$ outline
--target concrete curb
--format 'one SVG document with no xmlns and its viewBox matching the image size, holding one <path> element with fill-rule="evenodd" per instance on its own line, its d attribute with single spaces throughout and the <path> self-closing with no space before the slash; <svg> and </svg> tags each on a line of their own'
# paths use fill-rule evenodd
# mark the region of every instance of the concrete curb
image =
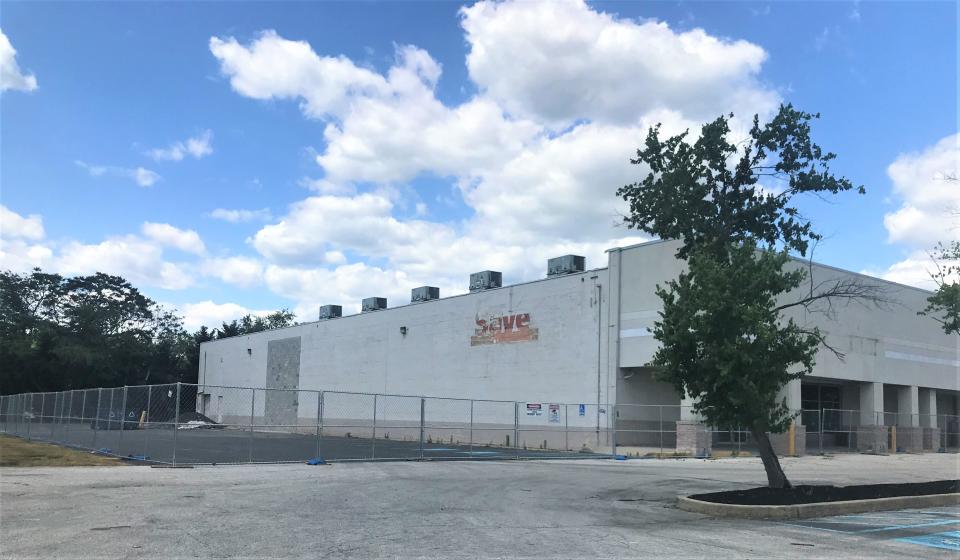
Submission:
<svg viewBox="0 0 960 560">
<path fill-rule="evenodd" d="M 682 496 L 677 498 L 677 507 L 682 510 L 708 515 L 714 517 L 749 519 L 801 519 L 835 515 L 904 509 L 960 505 L 960 493 L 918 496 L 909 496 L 847 501 L 826 502 L 794 505 L 744 505 L 713 503 Z"/>
</svg>

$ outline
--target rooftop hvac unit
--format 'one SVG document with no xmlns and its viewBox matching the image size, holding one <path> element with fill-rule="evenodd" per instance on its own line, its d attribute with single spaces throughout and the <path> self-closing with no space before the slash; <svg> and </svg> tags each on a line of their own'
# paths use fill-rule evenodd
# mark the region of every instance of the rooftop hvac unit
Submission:
<svg viewBox="0 0 960 560">
<path fill-rule="evenodd" d="M 324 305 L 319 308 L 319 320 L 323 320 L 342 317 L 342 306 L 338 305 Z"/>
<path fill-rule="evenodd" d="M 382 310 L 387 308 L 387 299 L 379 297 L 372 297 L 368 298 L 364 298 L 362 301 L 362 312 L 368 312 L 373 311 Z"/>
<path fill-rule="evenodd" d="M 502 273 L 498 271 L 490 271 L 489 270 L 470 274 L 469 291 L 472 292 L 485 290 L 494 288 L 498 288 L 502 286 Z"/>
<path fill-rule="evenodd" d="M 419 302 L 439 299 L 439 287 L 423 286 L 422 287 L 418 287 L 411 290 L 411 302 Z"/>
<path fill-rule="evenodd" d="M 547 277 L 582 272 L 585 270 L 585 257 L 574 255 L 564 255 L 564 256 L 548 259 L 547 268 Z"/>
</svg>

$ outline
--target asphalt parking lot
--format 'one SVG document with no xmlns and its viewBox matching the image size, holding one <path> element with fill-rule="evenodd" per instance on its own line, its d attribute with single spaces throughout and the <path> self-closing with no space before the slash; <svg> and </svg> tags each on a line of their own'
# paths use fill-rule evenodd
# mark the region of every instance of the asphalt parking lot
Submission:
<svg viewBox="0 0 960 560">
<path fill-rule="evenodd" d="M 140 467 L 10 468 L 0 469 L 0 539 L 3 558 L 210 558 L 214 557 L 325 558 L 581 558 L 714 557 L 794 558 L 957 558 L 950 535 L 960 530 L 957 507 L 898 513 L 888 519 L 827 519 L 793 523 L 713 519 L 674 508 L 676 495 L 755 486 L 764 480 L 762 466 L 756 458 L 734 459 L 343 463 L 326 466 L 286 465 L 215 466 L 184 469 Z M 957 455 L 927 455 L 807 457 L 785 459 L 785 468 L 795 482 L 848 484 L 957 478 L 960 465 Z"/>
<path fill-rule="evenodd" d="M 330 461 L 342 461 L 380 459 L 406 460 L 415 459 L 494 459 L 603 456 L 588 453 L 509 448 L 485 445 L 469 445 L 446 442 L 425 442 L 422 447 L 418 441 L 363 437 L 337 437 L 328 435 L 318 438 L 316 434 L 305 434 L 237 429 L 195 429 L 99 430 L 94 430 L 84 424 L 57 425 L 51 430 L 51 424 L 34 427 L 30 436 L 37 440 L 61 443 L 85 449 L 104 449 L 119 457 L 136 456 L 148 457 L 150 462 L 188 464 L 212 464 L 284 462 L 304 462 L 318 456 Z"/>
</svg>

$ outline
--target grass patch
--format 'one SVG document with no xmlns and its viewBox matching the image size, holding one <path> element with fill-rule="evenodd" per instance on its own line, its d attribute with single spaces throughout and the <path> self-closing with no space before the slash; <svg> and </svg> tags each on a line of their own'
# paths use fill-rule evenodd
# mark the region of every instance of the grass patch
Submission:
<svg viewBox="0 0 960 560">
<path fill-rule="evenodd" d="M 0 434 L 0 467 L 68 466 L 121 466 L 123 462 L 115 458 L 106 457 L 63 447 L 58 445 L 29 441 L 16 437 Z"/>
</svg>

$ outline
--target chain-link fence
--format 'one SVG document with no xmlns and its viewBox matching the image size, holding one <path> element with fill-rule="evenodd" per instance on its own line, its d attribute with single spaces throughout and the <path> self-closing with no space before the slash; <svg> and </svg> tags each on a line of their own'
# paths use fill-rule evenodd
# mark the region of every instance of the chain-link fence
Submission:
<svg viewBox="0 0 960 560">
<path fill-rule="evenodd" d="M 536 459 L 556 457 L 610 457 L 612 437 L 606 425 L 606 407 L 593 404 L 542 403 L 440 398 L 399 395 L 168 384 L 0 396 L 0 430 L 8 434 L 146 462 L 169 464 L 202 464 L 302 462 L 318 456 L 328 461 L 372 460 L 489 459 Z"/>
<path fill-rule="evenodd" d="M 197 464 L 302 462 L 318 456 L 328 461 L 464 459 L 539 459 L 555 457 L 667 456 L 756 453 L 751 431 L 741 427 L 714 427 L 705 425 L 688 406 L 662 405 L 528 402 L 318 391 L 167 384 L 0 396 L 0 428 L 4 433 L 147 462 L 170 464 Z M 957 451 L 960 446 L 960 416 L 886 413 L 867 414 L 857 410 L 798 410 L 793 453 Z M 775 448 L 788 452 L 782 436 L 774 436 Z"/>
</svg>

